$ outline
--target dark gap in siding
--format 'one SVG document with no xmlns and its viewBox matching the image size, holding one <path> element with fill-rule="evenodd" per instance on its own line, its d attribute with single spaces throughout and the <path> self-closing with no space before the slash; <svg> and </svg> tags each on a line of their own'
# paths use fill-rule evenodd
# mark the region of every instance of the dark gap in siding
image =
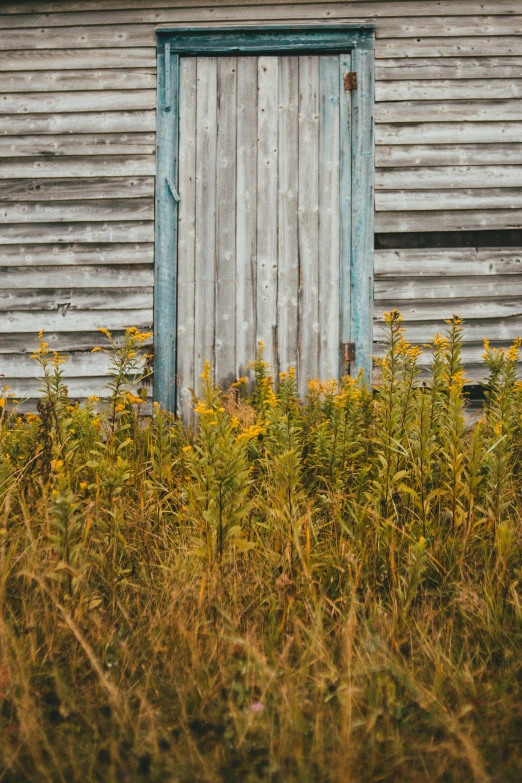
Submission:
<svg viewBox="0 0 522 783">
<path fill-rule="evenodd" d="M 471 403 L 471 407 L 480 407 L 486 400 L 486 387 L 479 384 L 464 385 L 464 393 L 467 400 Z"/>
<path fill-rule="evenodd" d="M 510 247 L 517 248 L 522 247 L 522 230 L 486 230 L 454 232 L 456 231 L 400 233 L 385 233 L 375 234 L 375 250 L 412 249 L 449 248 L 461 248 L 472 247 L 477 249 L 484 248 L 491 248 Z"/>
</svg>

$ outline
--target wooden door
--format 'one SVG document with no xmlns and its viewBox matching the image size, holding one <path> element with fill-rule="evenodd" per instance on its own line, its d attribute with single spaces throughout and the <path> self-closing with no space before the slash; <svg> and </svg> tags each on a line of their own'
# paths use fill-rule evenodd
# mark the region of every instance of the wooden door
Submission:
<svg viewBox="0 0 522 783">
<path fill-rule="evenodd" d="M 216 380 L 225 387 L 245 373 L 261 340 L 275 376 L 295 365 L 301 394 L 305 394 L 309 378 L 336 379 L 340 371 L 340 296 L 341 268 L 349 269 L 350 220 L 341 221 L 341 213 L 350 214 L 351 171 L 350 94 L 345 88 L 345 76 L 350 70 L 350 54 L 326 56 L 181 57 L 180 62 L 179 95 L 178 215 L 177 350 L 178 403 L 184 414 L 190 405 L 191 389 L 197 389 L 205 359 L 210 361 Z"/>
</svg>

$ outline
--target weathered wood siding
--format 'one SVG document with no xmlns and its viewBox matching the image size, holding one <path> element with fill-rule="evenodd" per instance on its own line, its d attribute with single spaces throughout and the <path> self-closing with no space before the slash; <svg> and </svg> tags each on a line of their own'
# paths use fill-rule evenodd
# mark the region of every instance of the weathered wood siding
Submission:
<svg viewBox="0 0 522 783">
<path fill-rule="evenodd" d="M 152 323 L 156 80 L 155 27 L 173 25 L 317 23 L 367 21 L 376 22 L 376 231 L 393 233 L 522 228 L 522 0 L 381 0 L 276 2 L 266 0 L 19 0 L 0 4 L 0 282 L 0 371 L 18 395 L 33 394 L 37 385 L 29 352 L 35 347 L 37 330 L 44 327 L 50 345 L 72 355 L 67 369 L 72 394 L 82 397 L 103 386 L 104 357 L 89 350 L 100 342 L 96 327 L 105 326 L 117 333 L 130 324 L 149 329 Z M 468 318 L 465 355 L 471 379 L 479 379 L 480 340 L 484 335 L 501 344 L 522 332 L 522 254 L 517 250 L 448 250 L 377 251 L 375 258 L 375 317 L 377 341 L 382 310 L 397 306 L 403 310 L 415 341 L 424 342 L 452 311 Z M 246 209 L 239 169 L 252 163 L 238 158 L 238 209 Z M 252 246 L 251 226 L 245 213 L 243 242 Z M 248 290 L 248 269 L 238 284 Z M 237 125 L 247 139 L 252 129 Z M 236 100 L 241 101 L 241 83 L 237 83 Z M 187 248 L 185 262 L 190 263 L 192 248 Z"/>
<path fill-rule="evenodd" d="M 351 67 L 350 55 L 333 56 L 181 57 L 180 78 L 179 216 L 178 233 L 178 356 L 179 402 L 186 417 L 206 359 L 210 361 L 215 379 L 224 387 L 246 373 L 260 340 L 266 346 L 264 355 L 277 375 L 295 365 L 300 393 L 306 394 L 308 378 L 338 378 L 340 374 L 339 346 L 340 342 L 339 296 L 341 263 L 340 231 L 341 191 L 349 187 L 349 167 L 341 165 L 341 150 L 351 145 L 350 125 L 341 126 L 341 104 L 351 102 L 342 85 Z M 350 197 L 343 210 L 345 218 L 350 219 Z"/>
</svg>

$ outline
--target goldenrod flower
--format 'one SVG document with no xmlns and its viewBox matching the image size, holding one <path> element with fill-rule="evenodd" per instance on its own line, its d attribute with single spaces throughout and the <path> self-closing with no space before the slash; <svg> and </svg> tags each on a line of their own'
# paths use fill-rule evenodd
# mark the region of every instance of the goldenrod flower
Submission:
<svg viewBox="0 0 522 783">
<path fill-rule="evenodd" d="M 321 390 L 321 384 L 319 380 L 320 379 L 314 378 L 316 379 L 309 379 L 307 384 L 308 388 L 308 392 L 311 394 L 315 393 L 316 394 L 320 394 Z"/>
<path fill-rule="evenodd" d="M 270 407 L 274 408 L 277 404 L 278 400 L 276 395 L 271 385 L 267 385 L 267 402 Z"/>
<path fill-rule="evenodd" d="M 211 408 L 207 408 L 204 402 L 200 402 L 194 409 L 194 412 L 199 414 L 202 415 L 212 415 L 215 413 L 214 412 Z"/>
<path fill-rule="evenodd" d="M 144 342 L 152 337 L 152 332 L 149 332 L 145 333 L 138 333 L 135 335 L 135 339 L 139 342 Z"/>
<path fill-rule="evenodd" d="M 328 381 L 324 381 L 322 385 L 323 387 L 323 392 L 327 395 L 332 396 L 336 394 L 337 388 L 337 381 L 333 379 Z"/>
<path fill-rule="evenodd" d="M 249 440 L 265 432 L 267 429 L 259 425 L 252 425 L 247 427 L 244 431 L 236 436 L 236 441 L 240 441 L 245 439 Z"/>
<path fill-rule="evenodd" d="M 507 351 L 506 354 L 507 359 L 511 362 L 516 362 L 518 359 L 520 344 L 520 338 L 517 337 L 513 343 Z"/>
</svg>

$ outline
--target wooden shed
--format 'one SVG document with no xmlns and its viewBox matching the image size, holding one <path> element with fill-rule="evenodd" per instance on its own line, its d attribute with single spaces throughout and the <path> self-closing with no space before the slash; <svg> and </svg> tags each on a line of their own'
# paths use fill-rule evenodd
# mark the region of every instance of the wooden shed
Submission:
<svg viewBox="0 0 522 783">
<path fill-rule="evenodd" d="M 18 397 L 34 397 L 39 385 L 30 356 L 42 327 L 52 348 L 69 353 L 66 371 L 71 396 L 81 399 L 104 389 L 107 357 L 90 350 L 101 342 L 97 327 L 107 327 L 117 336 L 128 325 L 154 330 L 155 396 L 167 407 L 185 410 L 205 359 L 211 360 L 216 379 L 226 384 L 241 375 L 262 339 L 275 374 L 295 364 L 303 392 L 309 377 L 331 378 L 362 367 L 371 374 L 371 357 L 382 351 L 382 312 L 396 307 L 403 311 L 410 341 L 423 344 L 453 312 L 466 319 L 464 357 L 470 383 L 481 381 L 482 337 L 504 346 L 522 330 L 522 0 L 35 0 L 4 0 L 0 6 L 0 373 Z"/>
</svg>

